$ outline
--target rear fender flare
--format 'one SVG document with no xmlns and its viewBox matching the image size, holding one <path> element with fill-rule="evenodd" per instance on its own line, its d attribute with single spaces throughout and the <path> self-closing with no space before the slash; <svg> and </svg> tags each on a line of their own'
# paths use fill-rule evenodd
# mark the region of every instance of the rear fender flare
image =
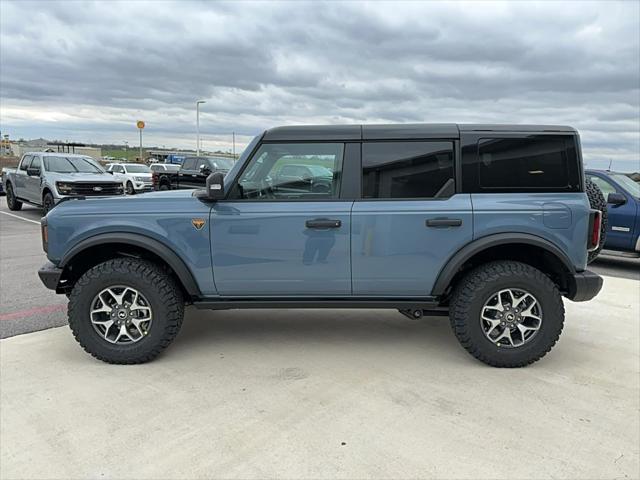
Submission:
<svg viewBox="0 0 640 480">
<path fill-rule="evenodd" d="M 491 235 L 477 239 L 456 252 L 447 262 L 438 275 L 431 294 L 435 296 L 443 295 L 456 274 L 465 263 L 475 255 L 487 249 L 501 245 L 514 244 L 526 244 L 535 246 L 544 249 L 555 257 L 561 262 L 568 272 L 576 272 L 570 259 L 561 249 L 551 242 L 543 238 L 534 235 L 523 233 L 503 233 Z"/>
</svg>

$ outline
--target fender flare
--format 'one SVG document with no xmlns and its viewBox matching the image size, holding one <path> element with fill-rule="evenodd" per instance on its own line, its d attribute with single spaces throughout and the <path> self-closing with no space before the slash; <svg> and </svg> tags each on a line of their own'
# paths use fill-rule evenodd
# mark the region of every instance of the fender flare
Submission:
<svg viewBox="0 0 640 480">
<path fill-rule="evenodd" d="M 473 241 L 458 251 L 449 259 L 438 275 L 431 294 L 435 296 L 444 294 L 444 293 L 458 271 L 470 258 L 484 250 L 497 246 L 517 243 L 532 245 L 544 249 L 555 257 L 564 267 L 568 272 L 573 273 L 575 269 L 570 259 L 561 249 L 551 242 L 541 237 L 524 233 L 503 233 L 485 236 Z"/>
<path fill-rule="evenodd" d="M 184 262 L 173 250 L 163 243 L 145 235 L 125 232 L 119 232 L 117 233 L 105 233 L 92 236 L 79 242 L 66 252 L 59 263 L 59 267 L 63 268 L 69 264 L 79 254 L 86 249 L 100 245 L 117 243 L 130 245 L 138 247 L 148 251 L 156 255 L 165 261 L 173 271 L 179 279 L 190 297 L 201 297 L 201 292 L 191 272 Z"/>
</svg>

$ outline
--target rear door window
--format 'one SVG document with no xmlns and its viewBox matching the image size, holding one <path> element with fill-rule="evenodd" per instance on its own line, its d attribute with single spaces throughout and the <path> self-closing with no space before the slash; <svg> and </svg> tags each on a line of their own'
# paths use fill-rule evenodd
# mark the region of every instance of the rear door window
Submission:
<svg viewBox="0 0 640 480">
<path fill-rule="evenodd" d="M 364 142 L 362 148 L 362 181 L 363 199 L 406 199 L 445 198 L 451 196 L 455 191 L 453 156 L 453 142 L 447 141 L 419 141 L 415 142 Z"/>
</svg>

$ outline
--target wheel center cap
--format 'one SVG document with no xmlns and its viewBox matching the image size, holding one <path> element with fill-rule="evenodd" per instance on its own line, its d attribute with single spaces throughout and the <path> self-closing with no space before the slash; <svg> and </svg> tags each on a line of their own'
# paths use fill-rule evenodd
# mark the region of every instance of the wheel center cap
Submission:
<svg viewBox="0 0 640 480">
<path fill-rule="evenodd" d="M 117 313 L 118 318 L 123 319 L 125 319 L 127 316 L 127 311 L 123 309 L 120 309 Z"/>
<path fill-rule="evenodd" d="M 507 316 L 508 320 L 512 320 L 514 319 L 514 315 L 512 314 L 508 314 Z"/>
</svg>

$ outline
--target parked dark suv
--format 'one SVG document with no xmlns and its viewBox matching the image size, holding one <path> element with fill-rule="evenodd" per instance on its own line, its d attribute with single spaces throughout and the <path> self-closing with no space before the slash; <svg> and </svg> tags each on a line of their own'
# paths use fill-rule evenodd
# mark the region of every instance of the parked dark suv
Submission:
<svg viewBox="0 0 640 480">
<path fill-rule="evenodd" d="M 210 173 L 202 190 L 151 193 L 135 199 L 68 201 L 42 221 L 44 246 L 50 261 L 39 274 L 46 286 L 69 296 L 69 324 L 80 344 L 95 357 L 111 363 L 137 363 L 151 360 L 172 341 L 181 326 L 185 303 L 203 309 L 261 308 L 392 308 L 414 319 L 426 315 L 449 315 L 454 333 L 467 351 L 488 365 L 519 368 L 543 357 L 558 340 L 564 321 L 563 296 L 578 302 L 592 299 L 601 289 L 602 278 L 586 270 L 587 252 L 599 244 L 601 212 L 589 208 L 577 131 L 566 126 L 437 125 L 309 126 L 273 128 L 254 139 L 228 174 Z"/>
</svg>

